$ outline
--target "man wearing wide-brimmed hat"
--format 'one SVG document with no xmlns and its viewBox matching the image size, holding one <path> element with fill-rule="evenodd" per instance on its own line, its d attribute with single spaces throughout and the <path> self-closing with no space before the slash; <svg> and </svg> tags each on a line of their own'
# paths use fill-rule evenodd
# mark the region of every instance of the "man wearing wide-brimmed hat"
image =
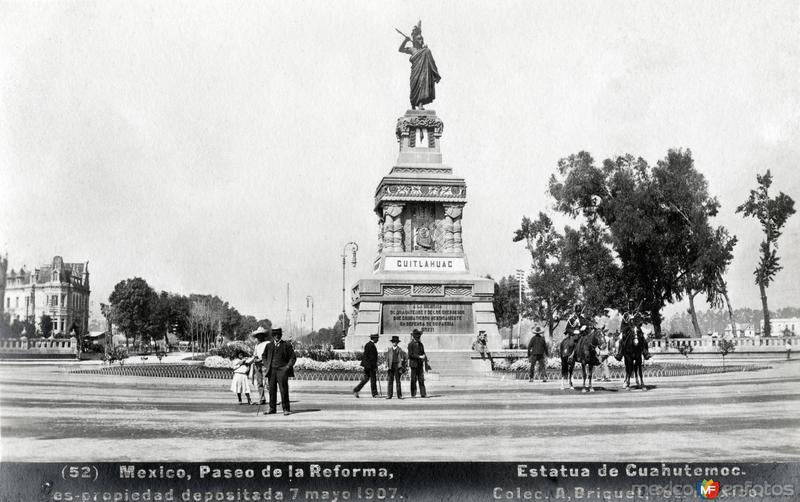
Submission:
<svg viewBox="0 0 800 502">
<path fill-rule="evenodd" d="M 550 354 L 546 342 L 542 336 L 543 330 L 539 325 L 532 327 L 533 336 L 528 345 L 528 356 L 530 363 L 529 383 L 533 381 L 536 375 L 537 369 L 543 383 L 547 381 L 545 362 L 546 358 Z"/>
<path fill-rule="evenodd" d="M 422 331 L 415 329 L 411 332 L 412 340 L 408 345 L 408 349 L 409 365 L 411 369 L 410 381 L 411 397 L 415 397 L 418 383 L 421 398 L 427 398 L 424 375 L 427 368 L 427 357 L 425 353 L 424 345 L 421 341 Z"/>
<path fill-rule="evenodd" d="M 270 330 L 273 340 L 267 343 L 261 359 L 268 378 L 269 398 L 269 410 L 264 414 L 275 414 L 277 403 L 277 389 L 280 388 L 282 407 L 285 416 L 291 414 L 288 379 L 294 376 L 293 367 L 296 361 L 296 357 L 291 343 L 282 340 L 282 328 Z"/>
<path fill-rule="evenodd" d="M 375 343 L 379 340 L 379 334 L 375 333 L 370 335 L 370 340 L 365 344 L 361 361 L 361 365 L 364 369 L 364 374 L 360 382 L 353 390 L 353 394 L 358 398 L 359 392 L 368 381 L 370 381 L 372 396 L 374 398 L 378 397 L 377 382 L 378 352 Z"/>
<path fill-rule="evenodd" d="M 254 363 L 251 368 L 252 378 L 253 382 L 257 387 L 259 392 L 261 405 L 266 404 L 265 387 L 265 373 L 261 359 L 267 344 L 269 337 L 269 331 L 260 326 L 250 334 L 257 342 L 255 346 L 253 354 L 254 358 Z"/>
<path fill-rule="evenodd" d="M 397 398 L 402 400 L 401 381 L 401 375 L 405 373 L 408 362 L 408 356 L 399 346 L 400 338 L 394 334 L 390 340 L 391 344 L 386 353 L 386 359 L 388 378 L 387 395 L 387 399 L 392 399 L 393 395 L 393 386 L 396 382 L 397 394 Z"/>
</svg>

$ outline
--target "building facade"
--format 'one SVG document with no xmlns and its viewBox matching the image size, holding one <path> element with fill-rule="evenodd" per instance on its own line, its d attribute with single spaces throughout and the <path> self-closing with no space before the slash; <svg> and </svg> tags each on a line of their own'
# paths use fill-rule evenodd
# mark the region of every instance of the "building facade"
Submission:
<svg viewBox="0 0 800 502">
<path fill-rule="evenodd" d="M 796 317 L 792 318 L 776 318 L 770 319 L 771 330 L 772 336 L 796 336 L 800 328 L 800 318 Z M 764 324 L 763 319 L 760 323 L 760 328 L 763 333 Z"/>
<path fill-rule="evenodd" d="M 44 315 L 51 317 L 53 334 L 68 334 L 74 329 L 77 334 L 85 334 L 88 329 L 90 287 L 89 280 L 88 263 L 67 263 L 59 256 L 55 256 L 50 264 L 44 265 L 31 271 L 21 268 L 15 271 L 13 268 L 6 273 L 4 284 L 0 286 L 3 311 L 9 316 L 10 321 L 27 321 L 35 324 L 38 331 L 42 329 L 41 322 Z"/>
</svg>

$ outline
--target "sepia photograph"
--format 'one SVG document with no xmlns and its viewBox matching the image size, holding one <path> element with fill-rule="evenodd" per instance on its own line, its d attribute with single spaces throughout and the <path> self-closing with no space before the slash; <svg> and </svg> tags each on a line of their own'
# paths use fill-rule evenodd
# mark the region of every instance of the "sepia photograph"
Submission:
<svg viewBox="0 0 800 502">
<path fill-rule="evenodd" d="M 510 2 L 116 1 L 10 1 L 0 7 L 0 500 L 669 500 L 673 499 L 794 500 L 800 494 L 800 214 L 800 6 L 796 1 Z"/>
</svg>

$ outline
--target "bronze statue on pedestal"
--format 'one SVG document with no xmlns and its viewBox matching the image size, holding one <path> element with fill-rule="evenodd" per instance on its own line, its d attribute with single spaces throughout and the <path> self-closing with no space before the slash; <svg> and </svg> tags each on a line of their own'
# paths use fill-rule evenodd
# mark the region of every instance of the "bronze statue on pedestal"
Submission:
<svg viewBox="0 0 800 502">
<path fill-rule="evenodd" d="M 399 52 L 409 54 L 411 63 L 410 84 L 410 103 L 413 109 L 423 110 L 425 105 L 431 103 L 435 98 L 435 84 L 441 80 L 438 70 L 430 49 L 425 45 L 421 30 L 421 20 L 412 29 L 410 37 L 397 30 L 404 38 L 398 50 Z M 412 47 L 407 47 L 408 42 L 412 42 Z"/>
</svg>

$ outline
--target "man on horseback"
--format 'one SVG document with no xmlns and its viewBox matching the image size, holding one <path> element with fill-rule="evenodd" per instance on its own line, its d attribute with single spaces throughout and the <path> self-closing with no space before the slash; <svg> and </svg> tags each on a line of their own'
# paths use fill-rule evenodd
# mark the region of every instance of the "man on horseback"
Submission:
<svg viewBox="0 0 800 502">
<path fill-rule="evenodd" d="M 565 336 L 572 336 L 576 331 L 579 332 L 583 326 L 587 325 L 588 323 L 586 319 L 583 315 L 583 309 L 581 303 L 575 303 L 574 308 L 574 312 L 567 321 L 567 325 L 565 329 Z"/>
<path fill-rule="evenodd" d="M 621 338 L 618 344 L 617 350 L 614 356 L 620 362 L 623 357 L 623 348 L 626 344 L 631 336 L 635 336 L 642 347 L 642 355 L 645 360 L 649 360 L 651 356 L 648 345 L 641 328 L 644 318 L 638 308 L 632 312 L 629 301 L 629 306 L 627 311 L 623 313 L 620 329 L 621 334 Z"/>
</svg>

